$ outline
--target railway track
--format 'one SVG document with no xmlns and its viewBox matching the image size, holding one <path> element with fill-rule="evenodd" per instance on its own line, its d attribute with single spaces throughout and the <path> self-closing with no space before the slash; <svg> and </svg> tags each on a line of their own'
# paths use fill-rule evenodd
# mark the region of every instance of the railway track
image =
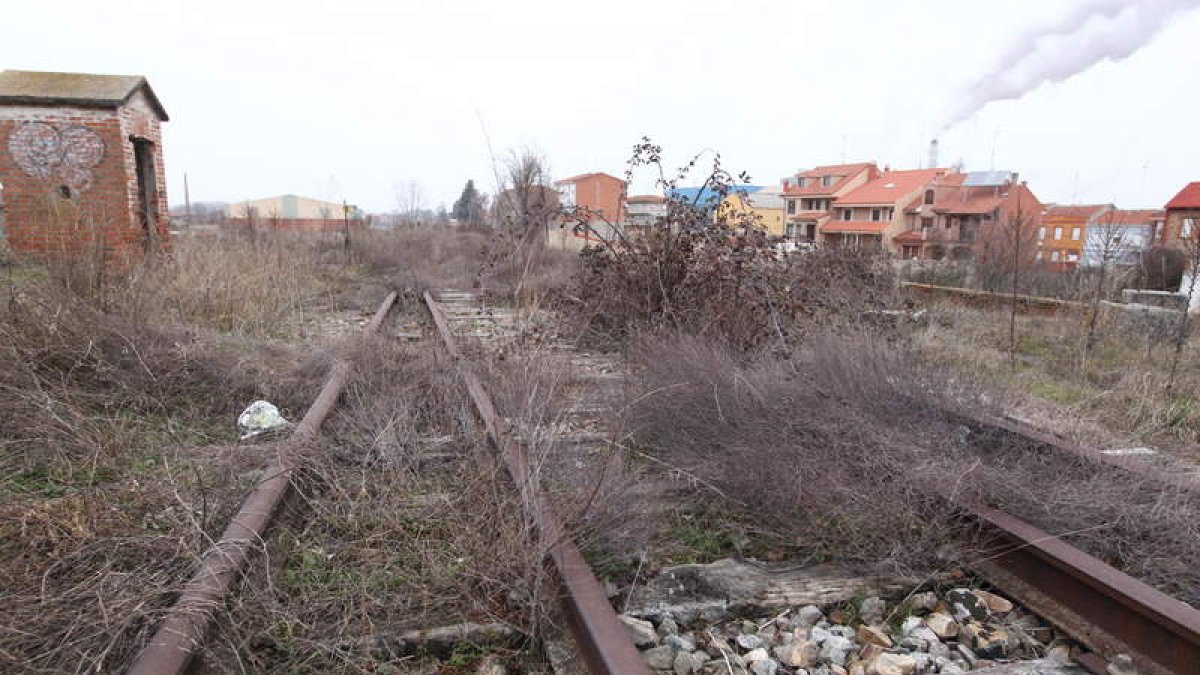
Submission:
<svg viewBox="0 0 1200 675">
<path fill-rule="evenodd" d="M 980 506 L 955 502 L 967 526 L 985 533 L 989 552 L 973 571 L 1093 651 L 1080 657 L 1080 664 L 1097 673 L 1105 673 L 1106 661 L 1117 654 L 1130 654 L 1142 675 L 1200 675 L 1200 612 L 1162 593 L 1010 515 Z M 521 438 L 497 413 L 494 402 L 481 381 L 475 357 L 505 344 L 521 332 L 515 314 L 486 305 L 476 294 L 454 291 L 427 292 L 423 298 L 443 347 L 455 362 L 480 423 L 518 492 L 560 588 L 556 596 L 584 670 L 591 673 L 636 675 L 651 672 L 599 582 L 541 489 Z M 266 466 L 263 480 L 247 498 L 220 538 L 201 559 L 195 574 L 129 672 L 144 675 L 152 673 L 184 673 L 204 647 L 215 609 L 230 596 L 254 549 L 267 535 L 289 492 L 295 464 L 285 452 Z M 308 442 L 336 403 L 351 366 L 338 361 L 317 398 L 293 434 L 292 443 Z M 970 425 L 977 432 L 1018 434 L 1055 452 L 1080 452 L 1076 448 L 1003 421 L 976 419 Z M 391 293 L 380 306 L 363 334 L 376 332 L 397 298 Z M 603 413 L 580 404 L 574 412 L 586 415 Z"/>
<path fill-rule="evenodd" d="M 975 571 L 1093 651 L 1080 657 L 1080 663 L 1095 673 L 1106 673 L 1106 660 L 1120 653 L 1132 656 L 1141 673 L 1192 675 L 1200 673 L 1200 612 L 1011 515 L 982 506 L 954 501 L 968 525 L 985 533 L 990 546 Z M 567 602 L 575 616 L 590 615 L 594 620 L 573 622 L 574 633 L 584 654 L 629 653 L 620 643 L 629 637 L 592 627 L 609 627 L 615 618 L 611 606 L 595 593 L 576 596 L 573 584 L 564 584 Z M 977 418 L 970 420 L 975 432 L 1014 435 L 1048 450 L 1095 458 L 1099 455 L 1009 421 Z M 494 409 L 477 379 L 464 367 L 464 374 L 479 412 L 501 452 L 513 452 L 516 446 L 499 434 Z M 448 350 L 457 355 L 454 332 L 438 300 L 428 294 L 425 298 Z M 587 663 L 594 673 L 645 672 L 630 670 L 591 658 Z M 519 457 L 509 463 L 514 480 L 527 484 L 528 476 Z M 578 584 L 589 572 L 585 566 L 569 566 L 566 571 Z M 473 295 L 449 294 L 452 304 L 478 304 Z M 1110 457 L 1106 463 L 1124 470 L 1137 470 L 1138 465 Z M 557 560 L 561 577 L 565 567 Z M 586 583 L 595 590 L 599 584 Z"/>
</svg>

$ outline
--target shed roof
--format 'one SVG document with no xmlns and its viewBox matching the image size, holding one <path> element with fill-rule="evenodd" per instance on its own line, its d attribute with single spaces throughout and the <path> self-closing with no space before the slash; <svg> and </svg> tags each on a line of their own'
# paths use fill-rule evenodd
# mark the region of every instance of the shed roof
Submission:
<svg viewBox="0 0 1200 675">
<path fill-rule="evenodd" d="M 117 108 L 124 104 L 139 90 L 143 91 L 160 119 L 164 121 L 169 119 L 167 113 L 144 77 L 134 76 L 5 70 L 0 72 L 0 105 L 41 104 L 68 105 L 84 107 Z"/>
</svg>

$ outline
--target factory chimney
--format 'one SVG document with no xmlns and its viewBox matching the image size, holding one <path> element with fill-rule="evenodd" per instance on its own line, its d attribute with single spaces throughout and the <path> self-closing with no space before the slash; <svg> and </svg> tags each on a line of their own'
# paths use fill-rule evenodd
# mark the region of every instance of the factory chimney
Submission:
<svg viewBox="0 0 1200 675">
<path fill-rule="evenodd" d="M 935 138 L 930 141 L 929 150 L 929 155 L 927 168 L 938 168 L 938 140 Z"/>
</svg>

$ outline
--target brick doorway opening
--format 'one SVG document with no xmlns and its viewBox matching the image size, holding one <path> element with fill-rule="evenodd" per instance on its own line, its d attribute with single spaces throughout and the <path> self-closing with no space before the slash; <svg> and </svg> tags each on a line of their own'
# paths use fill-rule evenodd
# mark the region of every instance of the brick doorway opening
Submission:
<svg viewBox="0 0 1200 675">
<path fill-rule="evenodd" d="M 154 143 L 144 138 L 131 137 L 134 149 L 136 173 L 136 187 L 138 195 L 138 219 L 143 229 L 143 243 L 148 251 L 156 251 L 158 247 L 157 237 L 158 231 L 155 215 L 158 211 L 157 197 L 156 170 L 154 163 Z"/>
</svg>

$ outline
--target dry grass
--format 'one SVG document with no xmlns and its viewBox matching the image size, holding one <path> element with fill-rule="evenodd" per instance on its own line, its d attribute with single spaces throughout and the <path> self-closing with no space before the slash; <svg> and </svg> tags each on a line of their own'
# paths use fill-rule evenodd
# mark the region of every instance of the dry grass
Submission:
<svg viewBox="0 0 1200 675">
<path fill-rule="evenodd" d="M 229 240 L 180 240 L 175 258 L 109 275 L 102 284 L 80 287 L 63 264 L 19 262 L 10 269 L 0 314 L 0 387 L 5 403 L 0 422 L 0 510 L 3 514 L 0 593 L 6 610 L 0 622 L 0 660 L 7 671 L 48 672 L 117 671 L 127 664 L 201 551 L 223 527 L 270 447 L 257 444 L 236 444 L 235 417 L 246 404 L 260 397 L 274 401 L 293 420 L 307 405 L 329 365 L 327 349 L 297 351 L 283 342 L 261 340 L 297 313 L 316 288 L 297 280 L 286 293 L 258 273 L 283 271 L 291 244 L 282 242 L 244 250 Z M 244 320 L 231 318 L 244 309 Z"/>
<path fill-rule="evenodd" d="M 511 641 L 460 646 L 445 654 L 423 654 L 409 647 L 389 654 L 383 645 L 405 631 L 467 622 L 505 624 L 532 640 L 545 623 L 546 581 L 539 548 L 534 544 L 510 483 L 483 442 L 453 365 L 436 358 L 432 340 L 405 346 L 379 339 L 359 352 L 360 363 L 346 393 L 346 402 L 325 429 L 326 448 L 308 456 L 310 478 L 300 509 L 305 513 L 275 534 L 281 554 L 256 573 L 229 611 L 207 667 L 214 672 L 377 672 L 458 672 L 490 653 L 514 660 L 526 658 Z"/>
<path fill-rule="evenodd" d="M 1200 559 L 1200 495 L 1180 492 L 1087 460 L 1043 452 L 1041 448 L 1009 438 L 980 438 L 963 425 L 958 411 L 997 412 L 1007 403 L 965 375 L 923 365 L 917 356 L 897 344 L 862 336 L 814 339 L 791 360 L 733 352 L 689 336 L 644 344 L 633 353 L 641 384 L 630 396 L 630 426 L 635 438 L 648 453 L 703 480 L 695 494 L 707 498 L 700 519 L 717 512 L 727 531 L 740 531 L 758 546 L 813 560 L 835 559 L 875 571 L 930 573 L 954 563 L 968 563 L 978 552 L 941 495 L 954 494 L 1011 512 L 1183 600 L 1196 604 Z M 950 564 L 940 554 L 951 541 L 956 544 Z"/>
<path fill-rule="evenodd" d="M 1016 368 L 1008 353 L 1007 313 L 1000 310 L 974 310 L 948 303 L 934 306 L 930 326 L 916 337 L 921 355 L 932 364 L 958 372 L 973 373 L 1013 393 L 1015 407 L 1033 415 L 1036 407 L 1020 401 L 1029 397 L 1046 402 L 1062 419 L 1084 418 L 1112 431 L 1140 438 L 1145 443 L 1187 447 L 1200 441 L 1200 347 L 1194 338 L 1187 344 L 1173 393 L 1167 393 L 1171 340 L 1145 327 L 1122 320 L 1115 312 L 1102 314 L 1097 333 L 1099 339 L 1085 364 L 1082 358 L 1087 317 L 1062 315 L 1056 317 L 1018 316 Z"/>
<path fill-rule="evenodd" d="M 453 232 L 357 233 L 348 251 L 337 238 L 234 233 L 176 238 L 171 256 L 121 268 L 100 267 L 87 257 L 46 262 L 6 261 L 0 319 L 0 385 L 7 403 L 0 421 L 0 509 L 4 514 L 0 591 L 7 611 L 0 623 L 0 660 L 4 670 L 37 672 L 118 671 L 128 664 L 212 537 L 217 536 L 273 448 L 262 444 L 233 443 L 236 413 L 257 397 L 273 401 L 291 419 L 299 418 L 328 369 L 330 348 L 320 342 L 300 345 L 319 314 L 344 308 L 356 315 L 374 308 L 388 286 L 409 289 L 403 309 L 417 310 L 415 289 L 463 284 L 482 268 L 484 234 Z M 537 634 L 541 559 L 520 543 L 521 524 L 476 437 L 458 428 L 470 419 L 457 398 L 437 398 L 458 388 L 435 364 L 379 343 L 361 354 L 371 360 L 349 394 L 353 406 L 333 425 L 334 451 L 310 457 L 313 470 L 302 486 L 317 517 L 280 535 L 288 561 L 280 578 L 281 598 L 254 597 L 268 623 L 249 621 L 231 656 L 259 664 L 307 662 L 281 659 L 268 642 L 296 616 L 327 616 L 336 609 L 365 611 L 379 593 L 411 580 L 410 594 L 354 627 L 411 625 L 444 617 L 503 617 L 526 635 Z M 449 456 L 449 465 L 427 470 L 428 454 Z M 339 547 L 337 559 L 313 554 L 322 544 Z M 491 504 L 484 528 L 475 509 Z M 430 438 L 454 439 L 443 445 L 424 447 Z"/>
</svg>

